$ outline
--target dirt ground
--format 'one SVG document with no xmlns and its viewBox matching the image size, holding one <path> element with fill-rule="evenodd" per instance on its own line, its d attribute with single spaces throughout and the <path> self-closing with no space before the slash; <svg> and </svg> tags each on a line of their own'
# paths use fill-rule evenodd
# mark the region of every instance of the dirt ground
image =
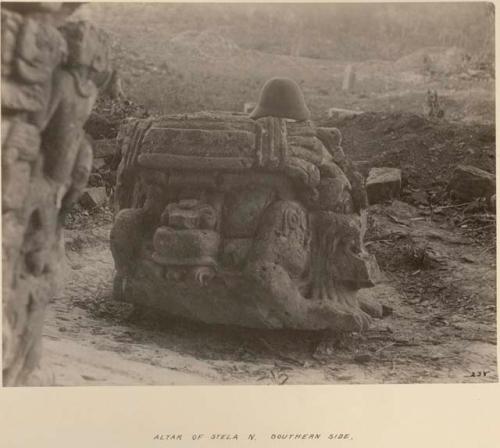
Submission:
<svg viewBox="0 0 500 448">
<path fill-rule="evenodd" d="M 54 371 L 57 385 L 72 385 L 271 384 L 414 383 L 497 382 L 496 357 L 496 334 L 495 253 L 487 247 L 481 246 L 470 236 L 451 231 L 429 219 L 425 211 L 396 200 L 392 205 L 375 206 L 370 209 L 370 229 L 367 238 L 368 249 L 376 254 L 385 274 L 385 281 L 374 288 L 363 290 L 359 294 L 371 296 L 393 309 L 392 315 L 376 321 L 369 331 L 336 340 L 309 333 L 260 331 L 208 326 L 166 318 L 111 299 L 113 264 L 108 244 L 109 220 L 103 214 L 89 218 L 82 229 L 66 230 L 67 280 L 65 288 L 50 304 L 44 335 L 45 362 Z"/>
</svg>

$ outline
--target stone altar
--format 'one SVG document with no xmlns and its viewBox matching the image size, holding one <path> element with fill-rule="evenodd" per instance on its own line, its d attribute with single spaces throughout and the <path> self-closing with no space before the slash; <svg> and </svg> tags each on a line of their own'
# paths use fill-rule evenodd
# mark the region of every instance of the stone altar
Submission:
<svg viewBox="0 0 500 448">
<path fill-rule="evenodd" d="M 115 201 L 116 218 L 111 233 L 111 248 L 116 267 L 114 298 L 161 310 L 173 315 L 212 324 L 226 324 L 257 328 L 359 331 L 367 329 L 372 316 L 381 316 L 381 307 L 360 303 L 356 295 L 358 289 L 373 286 L 380 275 L 375 258 L 366 251 L 363 240 L 366 224 L 366 196 L 363 179 L 353 168 L 341 148 L 341 134 L 337 129 L 317 128 L 309 121 L 297 122 L 281 118 L 269 117 L 253 120 L 241 114 L 219 113 L 199 113 L 131 121 L 120 133 L 121 162 L 118 171 Z"/>
</svg>

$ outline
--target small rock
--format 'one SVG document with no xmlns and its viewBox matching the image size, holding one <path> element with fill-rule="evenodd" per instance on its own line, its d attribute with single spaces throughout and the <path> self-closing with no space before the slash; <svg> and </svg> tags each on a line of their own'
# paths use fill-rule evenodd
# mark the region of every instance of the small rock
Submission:
<svg viewBox="0 0 500 448">
<path fill-rule="evenodd" d="M 351 119 L 359 115 L 364 114 L 362 113 L 364 112 L 355 110 L 338 108 L 329 108 L 328 111 L 328 117 L 340 120 L 347 119 Z"/>
<path fill-rule="evenodd" d="M 401 170 L 396 168 L 390 168 L 385 167 L 381 168 L 371 168 L 366 184 L 366 188 L 369 201 L 370 204 L 380 203 L 398 197 L 401 189 Z"/>
<path fill-rule="evenodd" d="M 84 192 L 79 201 L 80 205 L 86 209 L 91 210 L 97 207 L 103 206 L 107 202 L 108 198 L 107 196 L 105 187 L 94 187 L 92 188 L 87 188 Z"/>
<path fill-rule="evenodd" d="M 359 354 L 354 356 L 354 361 L 360 363 L 365 363 L 371 361 L 372 357 L 372 355 L 368 354 Z"/>
<path fill-rule="evenodd" d="M 493 194 L 490 199 L 489 203 L 489 207 L 491 211 L 495 212 L 496 210 L 496 194 Z"/>
<path fill-rule="evenodd" d="M 93 381 L 97 381 L 97 378 L 93 377 L 89 375 L 86 375 L 82 374 L 81 376 L 84 380 Z"/>
<path fill-rule="evenodd" d="M 447 189 L 454 198 L 464 201 L 471 201 L 477 198 L 485 197 L 489 202 L 495 193 L 495 176 L 490 173 L 473 166 L 464 165 L 460 165 L 455 168 Z"/>
</svg>

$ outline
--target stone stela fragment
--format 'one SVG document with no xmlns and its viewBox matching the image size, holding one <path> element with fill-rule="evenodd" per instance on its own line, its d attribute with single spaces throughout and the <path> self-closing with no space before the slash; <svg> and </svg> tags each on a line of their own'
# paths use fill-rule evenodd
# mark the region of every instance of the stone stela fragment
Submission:
<svg viewBox="0 0 500 448">
<path fill-rule="evenodd" d="M 1 8 L 2 106 L 2 183 L 3 329 L 3 386 L 32 385 L 49 385 L 51 375 L 40 366 L 41 342 L 45 308 L 61 277 L 59 269 L 64 253 L 62 237 L 62 224 L 64 215 L 78 199 L 86 185 L 92 165 L 92 148 L 82 129 L 97 97 L 99 87 L 106 83 L 109 76 L 109 49 L 107 35 L 85 22 L 63 22 L 79 4 L 49 3 L 3 3 Z"/>
</svg>

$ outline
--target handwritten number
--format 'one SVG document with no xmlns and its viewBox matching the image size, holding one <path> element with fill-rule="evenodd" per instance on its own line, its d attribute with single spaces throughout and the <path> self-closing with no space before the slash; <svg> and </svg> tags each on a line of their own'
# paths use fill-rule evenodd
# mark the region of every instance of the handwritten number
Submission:
<svg viewBox="0 0 500 448">
<path fill-rule="evenodd" d="M 482 370 L 484 371 L 472 371 L 470 377 L 486 377 L 489 372 L 490 371 L 486 371 Z"/>
</svg>

